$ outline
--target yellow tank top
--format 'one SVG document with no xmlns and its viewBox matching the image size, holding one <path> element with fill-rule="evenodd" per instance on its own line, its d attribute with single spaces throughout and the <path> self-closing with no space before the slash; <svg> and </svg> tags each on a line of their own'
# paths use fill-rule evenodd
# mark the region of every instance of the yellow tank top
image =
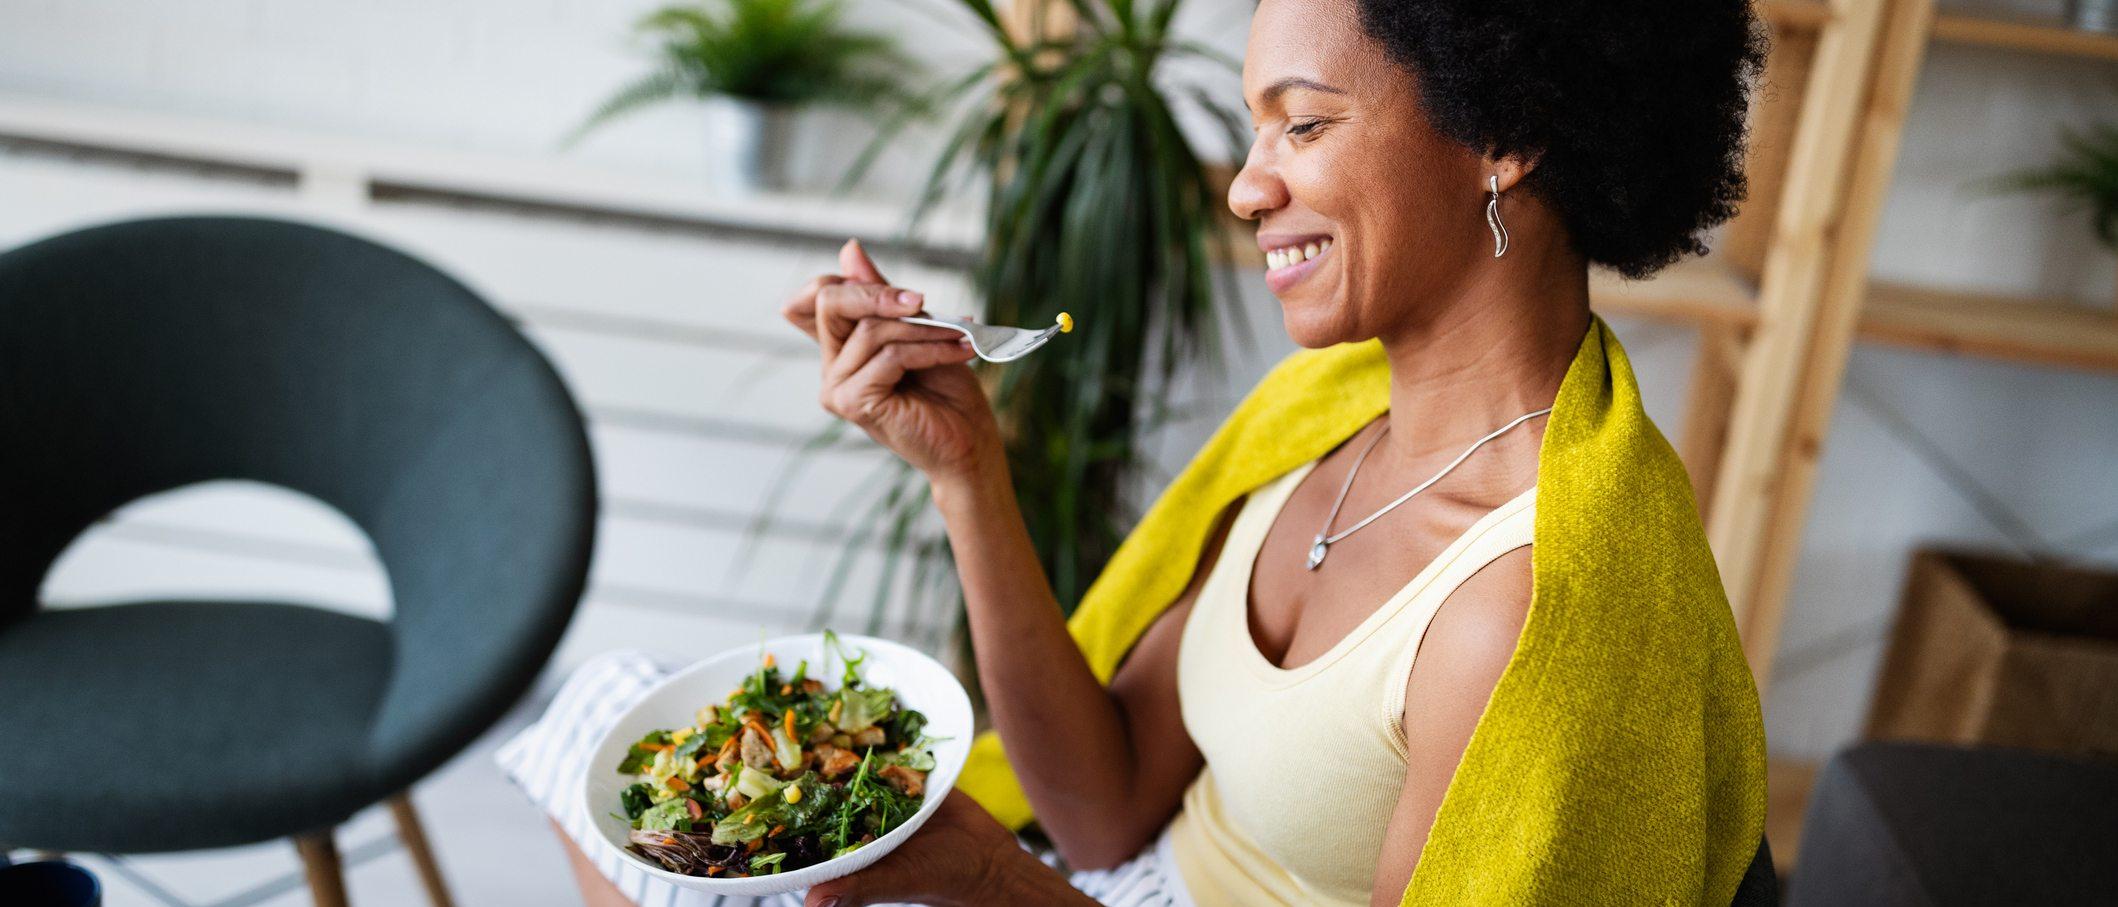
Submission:
<svg viewBox="0 0 2118 907">
<path fill-rule="evenodd" d="M 1257 553 L 1285 500 L 1315 465 L 1312 461 L 1253 493 L 1240 511 L 1182 632 L 1178 681 L 1184 726 L 1205 756 L 1206 767 L 1190 788 L 1168 832 L 1171 855 L 1193 900 L 1201 907 L 1224 905 L 1367 904 L 1384 835 L 1408 766 L 1402 719 L 1408 677 L 1423 633 L 1441 604 L 1461 582 L 1502 554 L 1532 543 L 1535 487 L 1478 519 L 1414 578 L 1326 653 L 1292 670 L 1275 666 L 1257 649 L 1248 622 L 1249 583 Z"/>
</svg>

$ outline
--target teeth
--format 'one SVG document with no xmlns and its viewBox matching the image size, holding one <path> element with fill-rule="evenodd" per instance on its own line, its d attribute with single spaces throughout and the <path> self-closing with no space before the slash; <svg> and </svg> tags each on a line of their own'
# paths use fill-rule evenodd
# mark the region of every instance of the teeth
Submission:
<svg viewBox="0 0 2118 907">
<path fill-rule="evenodd" d="M 1267 252 L 1265 257 L 1268 268 L 1274 270 L 1296 264 L 1315 257 L 1330 249 L 1332 244 L 1329 238 L 1299 246 L 1292 246 Z"/>
</svg>

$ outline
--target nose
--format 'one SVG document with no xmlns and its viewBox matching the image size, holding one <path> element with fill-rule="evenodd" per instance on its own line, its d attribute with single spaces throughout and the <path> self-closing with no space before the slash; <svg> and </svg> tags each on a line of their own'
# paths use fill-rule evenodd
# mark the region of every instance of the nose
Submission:
<svg viewBox="0 0 2118 907">
<path fill-rule="evenodd" d="M 1287 187 L 1279 177 L 1268 151 L 1263 148 L 1264 142 L 1254 140 L 1243 166 L 1232 180 L 1228 193 L 1228 206 L 1237 217 L 1247 220 L 1258 220 L 1263 214 L 1286 205 L 1288 201 Z"/>
</svg>

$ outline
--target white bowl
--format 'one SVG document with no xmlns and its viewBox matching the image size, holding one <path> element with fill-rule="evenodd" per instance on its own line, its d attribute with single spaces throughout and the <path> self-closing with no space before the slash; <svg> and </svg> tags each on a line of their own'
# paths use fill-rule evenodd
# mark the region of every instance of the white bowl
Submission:
<svg viewBox="0 0 2118 907">
<path fill-rule="evenodd" d="M 921 711 L 929 719 L 924 732 L 934 739 L 935 769 L 928 774 L 921 809 L 901 826 L 849 854 L 797 870 L 745 878 L 700 877 L 670 872 L 654 861 L 626 851 L 630 829 L 620 805 L 620 791 L 637 779 L 615 771 L 634 742 L 653 730 L 689 726 L 700 707 L 721 702 L 755 670 L 762 652 L 772 652 L 784 671 L 806 658 L 814 676 L 835 689 L 842 669 L 836 656 L 829 657 L 821 633 L 777 638 L 738 648 L 700 662 L 669 676 L 626 712 L 600 742 L 588 764 L 584 781 L 585 803 L 600 842 L 649 875 L 682 887 L 727 896 L 761 896 L 801 890 L 866 868 L 910 837 L 940 805 L 967 760 L 973 733 L 970 699 L 954 675 L 930 656 L 895 642 L 868 637 L 840 635 L 839 642 L 849 651 L 867 653 L 860 672 L 867 686 L 895 689 L 901 706 Z"/>
</svg>

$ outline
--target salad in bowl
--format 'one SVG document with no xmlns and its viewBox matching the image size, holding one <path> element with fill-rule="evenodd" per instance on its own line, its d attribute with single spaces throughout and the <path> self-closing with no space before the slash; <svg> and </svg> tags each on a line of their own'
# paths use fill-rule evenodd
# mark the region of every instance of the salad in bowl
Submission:
<svg viewBox="0 0 2118 907">
<path fill-rule="evenodd" d="M 587 803 L 602 838 L 651 873 L 689 887 L 729 894 L 764 894 L 801 888 L 864 868 L 914 831 L 945 795 L 969 750 L 969 702 L 953 675 L 922 653 L 882 640 L 826 634 L 773 640 L 714 657 L 668 678 L 615 724 L 588 767 Z"/>
</svg>

